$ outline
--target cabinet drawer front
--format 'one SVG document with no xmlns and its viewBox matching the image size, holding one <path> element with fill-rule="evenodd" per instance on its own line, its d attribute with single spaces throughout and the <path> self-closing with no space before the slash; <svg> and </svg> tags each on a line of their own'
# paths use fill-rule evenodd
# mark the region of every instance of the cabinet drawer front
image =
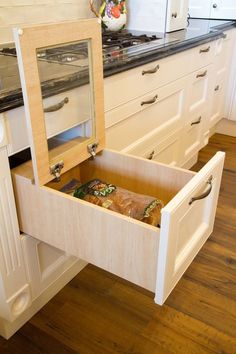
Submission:
<svg viewBox="0 0 236 354">
<path fill-rule="evenodd" d="M 143 139 L 129 146 L 121 152 L 128 153 L 137 156 L 143 157 L 143 158 L 168 164 L 174 166 L 178 165 L 181 146 L 180 142 L 180 138 L 181 134 L 180 130 L 178 130 L 166 138 L 163 139 L 162 134 L 158 131 L 151 134 L 146 135 Z"/>
<path fill-rule="evenodd" d="M 162 305 L 169 294 L 205 242 L 212 231 L 214 222 L 224 160 L 224 152 L 218 152 L 203 168 L 180 192 L 162 211 L 161 229 L 158 260 L 157 285 L 155 302 Z"/>
<path fill-rule="evenodd" d="M 171 130 L 173 131 L 177 129 L 182 125 L 184 109 L 185 92 L 184 90 L 186 78 L 183 78 L 171 84 L 154 91 L 149 94 L 128 103 L 120 108 L 107 113 L 106 119 L 113 120 L 113 124 L 110 128 L 106 129 L 106 143 L 108 148 L 120 150 L 125 148 L 135 141 L 143 138 L 143 136 L 157 130 L 163 134 L 167 134 Z M 155 97 L 157 97 L 156 103 L 142 105 L 142 102 L 147 102 Z M 120 118 L 121 116 L 122 120 L 115 125 L 116 119 Z"/>
<path fill-rule="evenodd" d="M 149 63 L 119 74 L 106 78 L 104 83 L 105 97 L 105 110 L 106 112 L 127 102 L 137 97 L 142 96 L 146 93 L 158 88 L 182 77 L 200 68 L 208 65 L 213 61 L 214 47 L 214 42 L 210 42 L 192 49 L 180 53 L 160 60 Z M 155 71 L 149 74 L 143 74 L 148 71 Z"/>
</svg>

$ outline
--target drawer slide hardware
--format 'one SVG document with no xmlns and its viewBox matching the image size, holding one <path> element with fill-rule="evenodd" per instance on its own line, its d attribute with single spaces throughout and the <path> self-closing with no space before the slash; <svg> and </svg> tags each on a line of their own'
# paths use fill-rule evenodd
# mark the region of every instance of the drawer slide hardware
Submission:
<svg viewBox="0 0 236 354">
<path fill-rule="evenodd" d="M 61 178 L 61 171 L 64 166 L 64 162 L 62 161 L 58 162 L 57 164 L 50 166 L 50 173 L 55 176 L 56 181 L 59 182 Z"/>
<path fill-rule="evenodd" d="M 210 46 L 208 46 L 208 47 L 204 49 L 201 49 L 200 48 L 199 53 L 206 53 L 210 51 Z"/>
<path fill-rule="evenodd" d="M 207 183 L 208 187 L 206 191 L 200 195 L 195 197 L 192 197 L 190 201 L 189 200 L 189 205 L 190 205 L 194 202 L 198 200 L 204 199 L 205 198 L 211 193 L 212 189 L 212 184 L 213 176 L 211 175 L 208 180 Z"/>
<path fill-rule="evenodd" d="M 60 109 L 66 104 L 69 102 L 69 98 L 67 97 L 65 97 L 62 101 L 54 105 L 50 106 L 46 108 L 44 108 L 44 111 L 45 113 L 58 111 Z"/>
<path fill-rule="evenodd" d="M 196 125 L 201 123 L 202 117 L 200 116 L 197 121 L 191 122 L 191 126 Z"/>
<path fill-rule="evenodd" d="M 196 75 L 196 79 L 197 78 L 205 77 L 207 74 L 207 70 L 205 70 L 205 71 Z"/>
<path fill-rule="evenodd" d="M 141 104 L 141 106 L 148 104 L 152 104 L 156 102 L 158 98 L 158 95 L 156 95 L 151 99 L 146 101 L 142 101 Z"/>
<path fill-rule="evenodd" d="M 96 157 L 96 151 L 99 144 L 98 142 L 94 142 L 96 143 L 89 144 L 87 147 L 88 152 L 89 152 L 93 159 L 94 158 Z"/>
<path fill-rule="evenodd" d="M 143 70 L 142 73 L 142 75 L 151 74 L 155 73 L 159 70 L 160 66 L 158 65 L 152 69 L 147 70 Z"/>
</svg>

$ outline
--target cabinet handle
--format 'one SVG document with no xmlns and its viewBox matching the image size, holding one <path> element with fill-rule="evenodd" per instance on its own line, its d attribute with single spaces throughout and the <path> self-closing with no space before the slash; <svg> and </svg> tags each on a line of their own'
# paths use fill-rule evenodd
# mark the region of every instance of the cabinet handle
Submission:
<svg viewBox="0 0 236 354">
<path fill-rule="evenodd" d="M 207 70 L 203 71 L 205 72 L 199 73 L 197 74 L 196 77 L 197 78 L 205 77 L 207 74 Z"/>
<path fill-rule="evenodd" d="M 50 106 L 46 108 L 44 108 L 44 112 L 52 112 L 56 111 L 60 109 L 66 104 L 69 102 L 69 98 L 67 97 L 65 97 L 62 101 L 54 105 Z"/>
<path fill-rule="evenodd" d="M 178 15 L 176 11 L 175 13 L 172 13 L 172 18 L 177 18 Z"/>
<path fill-rule="evenodd" d="M 215 9 L 219 6 L 215 3 L 212 5 L 214 9 Z"/>
<path fill-rule="evenodd" d="M 217 85 L 214 90 L 217 91 L 219 91 L 220 87 L 221 86 Z"/>
<path fill-rule="evenodd" d="M 195 197 L 192 197 L 190 201 L 189 200 L 189 205 L 190 205 L 194 202 L 198 200 L 204 199 L 205 198 L 211 193 L 212 189 L 212 184 L 213 176 L 211 175 L 208 180 L 207 183 L 208 187 L 206 191 L 200 195 Z"/>
<path fill-rule="evenodd" d="M 225 33 L 224 32 L 222 38 L 225 39 L 227 38 L 227 34 Z"/>
<path fill-rule="evenodd" d="M 147 70 L 143 70 L 142 73 L 142 75 L 151 74 L 155 73 L 159 70 L 160 66 L 158 65 L 152 69 Z"/>
<path fill-rule="evenodd" d="M 147 158 L 148 160 L 152 160 L 155 152 L 154 149 L 149 155 Z"/>
<path fill-rule="evenodd" d="M 202 119 L 202 117 L 200 116 L 197 121 L 195 121 L 191 122 L 191 126 L 200 124 Z"/>
<path fill-rule="evenodd" d="M 210 46 L 206 47 L 208 48 L 200 49 L 199 52 L 200 54 L 203 53 L 209 52 L 210 50 Z"/>
<path fill-rule="evenodd" d="M 147 101 L 143 101 L 141 102 L 141 106 L 148 104 L 150 104 L 155 103 L 158 98 L 158 95 L 155 95 L 153 98 Z"/>
</svg>

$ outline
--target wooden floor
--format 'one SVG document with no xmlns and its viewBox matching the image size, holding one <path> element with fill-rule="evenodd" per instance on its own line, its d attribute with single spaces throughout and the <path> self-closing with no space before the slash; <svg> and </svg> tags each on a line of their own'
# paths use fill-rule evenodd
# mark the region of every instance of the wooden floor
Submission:
<svg viewBox="0 0 236 354">
<path fill-rule="evenodd" d="M 236 350 L 236 138 L 227 137 L 222 135 L 215 135 L 210 141 L 209 145 L 200 152 L 198 164 L 193 168 L 197 170 L 219 150 L 226 151 L 227 155 L 215 225 L 214 232 L 162 308 L 153 303 L 153 294 L 114 276 L 93 266 L 89 265 L 75 278 L 52 300 L 8 341 L 0 338 L 0 353 L 9 354 L 105 354 L 109 353 L 130 354 L 162 354 L 169 353 L 176 354 L 181 353 L 202 354 L 206 353 L 235 354 Z"/>
</svg>

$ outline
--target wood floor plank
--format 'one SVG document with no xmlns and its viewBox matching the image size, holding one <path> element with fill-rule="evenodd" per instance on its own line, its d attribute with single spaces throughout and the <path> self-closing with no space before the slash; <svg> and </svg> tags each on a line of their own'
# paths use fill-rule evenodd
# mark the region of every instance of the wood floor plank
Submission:
<svg viewBox="0 0 236 354">
<path fill-rule="evenodd" d="M 175 309 L 165 305 L 161 317 L 159 314 L 155 314 L 154 318 L 150 322 L 143 334 L 152 340 L 158 343 L 163 342 L 172 347 L 174 352 L 183 353 L 225 353 L 231 353 L 232 348 L 236 347 L 236 338 L 233 338 L 202 322 Z M 167 332 L 168 337 L 164 337 L 163 332 Z M 167 330 L 163 330 L 162 327 L 166 327 Z"/>
</svg>

